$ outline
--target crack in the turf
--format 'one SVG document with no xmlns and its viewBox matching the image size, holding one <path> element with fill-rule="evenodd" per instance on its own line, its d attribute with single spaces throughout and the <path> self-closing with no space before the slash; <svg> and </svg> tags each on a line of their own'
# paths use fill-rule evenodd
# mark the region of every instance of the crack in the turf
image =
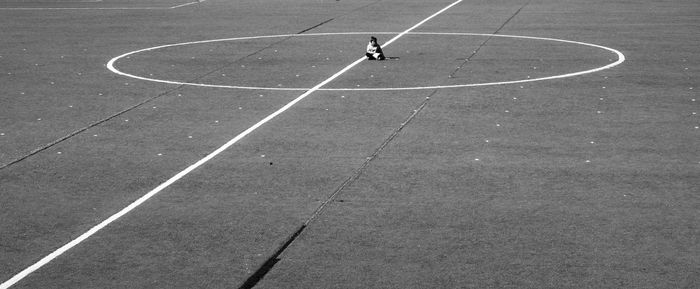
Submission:
<svg viewBox="0 0 700 289">
<path fill-rule="evenodd" d="M 302 34 L 316 28 L 329 22 L 335 19 L 333 18 L 331 18 L 318 24 L 309 28 L 303 30 L 297 33 L 298 34 Z"/>
<path fill-rule="evenodd" d="M 2 170 L 50 148 L 79 134 L 87 130 L 124 114 L 142 106 L 159 98 L 179 90 L 187 85 L 181 84 L 174 88 L 158 94 L 158 95 L 145 99 L 138 103 L 102 119 L 93 122 L 66 135 L 33 150 L 15 159 L 0 165 L 0 170 Z M 243 59 L 250 57 L 259 53 L 291 38 L 292 37 L 286 37 L 249 54 L 219 67 L 213 70 L 193 78 L 185 82 L 194 82 L 231 66 Z M 335 18 L 331 18 L 295 34 L 301 34 L 327 23 L 333 20 Z"/>
<path fill-rule="evenodd" d="M 489 36 L 486 40 L 481 43 L 472 53 L 472 54 L 465 58 L 457 59 L 463 61 L 456 69 L 449 74 L 448 78 L 454 78 L 456 73 L 462 69 L 480 50 L 481 48 L 485 46 L 487 42 L 491 40 L 494 36 Z M 524 4 L 513 14 L 494 32 L 491 34 L 497 34 L 517 15 L 532 1 L 529 0 Z"/>
<path fill-rule="evenodd" d="M 238 289 L 253 289 L 259 281 L 263 279 L 266 274 L 281 260 L 281 256 L 284 252 L 302 233 L 305 228 L 323 212 L 329 203 L 335 202 L 338 195 L 346 188 L 356 181 L 364 172 L 373 160 L 375 160 L 391 141 L 393 141 L 398 135 L 426 106 L 433 95 L 437 93 L 438 89 L 434 89 L 424 100 L 407 118 L 398 128 L 393 131 L 365 161 L 361 166 L 329 195 L 310 216 L 291 236 L 287 238 L 285 242 L 251 275 L 245 281 Z M 337 200 L 343 202 L 347 200 Z"/>
</svg>

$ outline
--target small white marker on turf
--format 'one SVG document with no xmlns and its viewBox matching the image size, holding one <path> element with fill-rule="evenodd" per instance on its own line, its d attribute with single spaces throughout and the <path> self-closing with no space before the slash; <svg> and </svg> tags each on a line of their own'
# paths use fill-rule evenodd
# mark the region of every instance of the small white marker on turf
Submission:
<svg viewBox="0 0 700 289">
<path fill-rule="evenodd" d="M 161 156 L 162 156 L 162 153 L 159 153 L 156 155 Z"/>
<path fill-rule="evenodd" d="M 264 154 L 259 157 L 265 158 L 264 157 L 266 156 Z"/>
<path fill-rule="evenodd" d="M 588 163 L 592 162 L 589 160 L 584 161 L 587 163 Z"/>
<path fill-rule="evenodd" d="M 4 136 L 6 134 L 4 133 L 0 133 L 0 136 Z"/>
<path fill-rule="evenodd" d="M 597 111 L 598 114 L 602 114 L 602 111 Z"/>
<path fill-rule="evenodd" d="M 479 158 L 475 158 L 474 161 L 480 161 L 480 159 Z"/>
<path fill-rule="evenodd" d="M 57 154 L 61 154 L 63 153 L 59 151 L 58 153 L 57 151 Z"/>
<path fill-rule="evenodd" d="M 41 121 L 43 119 L 39 118 L 38 117 L 37 121 Z"/>
<path fill-rule="evenodd" d="M 500 124 L 496 124 L 497 128 L 498 127 L 502 126 Z"/>
<path fill-rule="evenodd" d="M 193 138 L 191 137 L 193 136 L 188 136 L 189 139 Z"/>
</svg>

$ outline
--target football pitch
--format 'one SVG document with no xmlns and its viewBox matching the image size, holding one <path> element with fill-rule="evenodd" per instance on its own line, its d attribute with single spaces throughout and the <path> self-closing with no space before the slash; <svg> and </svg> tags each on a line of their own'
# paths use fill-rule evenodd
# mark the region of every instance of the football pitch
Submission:
<svg viewBox="0 0 700 289">
<path fill-rule="evenodd" d="M 0 288 L 689 288 L 700 288 L 700 24 L 700 1 L 417 0 L 10 0 L 0 2 L 0 221 Z M 363 58 L 370 36 L 377 37 L 389 61 L 370 61 Z"/>
</svg>

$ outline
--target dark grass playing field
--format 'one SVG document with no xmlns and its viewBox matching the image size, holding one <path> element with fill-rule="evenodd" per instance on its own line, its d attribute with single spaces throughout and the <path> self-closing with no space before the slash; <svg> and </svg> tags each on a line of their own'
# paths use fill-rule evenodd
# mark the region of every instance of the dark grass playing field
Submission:
<svg viewBox="0 0 700 289">
<path fill-rule="evenodd" d="M 415 32 L 463 32 L 556 38 L 603 45 L 623 52 L 627 60 L 617 67 L 575 77 L 525 83 L 444 89 L 369 91 L 317 91 L 124 216 L 14 284 L 13 288 L 235 288 L 252 285 L 256 288 L 700 288 L 700 90 L 700 3 L 690 0 L 654 1 L 465 0 L 417 28 Z M 117 75 L 106 68 L 108 60 L 131 51 L 166 44 L 248 36 L 356 32 L 365 34 L 265 38 L 181 46 L 141 53 L 117 61 L 116 67 L 134 75 L 174 81 L 237 86 L 312 88 L 362 56 L 370 35 L 378 35 L 381 44 L 455 1 L 404 0 L 212 0 L 172 9 L 189 1 L 85 1 L 31 0 L 0 2 L 0 278 L 2 283 L 114 214 L 297 97 L 305 91 L 251 90 L 186 86 L 145 81 Z M 393 88 L 494 82 L 550 76 L 597 68 L 617 60 L 615 53 L 590 47 L 552 42 L 479 36 L 408 35 L 383 49 L 398 60 L 360 63 L 328 84 L 326 88 Z M 110 8 L 106 9 L 14 9 L 41 8 Z"/>
</svg>

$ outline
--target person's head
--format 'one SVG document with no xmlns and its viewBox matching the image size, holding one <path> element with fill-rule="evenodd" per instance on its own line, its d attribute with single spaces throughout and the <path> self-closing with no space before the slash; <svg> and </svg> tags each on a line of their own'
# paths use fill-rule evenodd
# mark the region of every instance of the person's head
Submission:
<svg viewBox="0 0 700 289">
<path fill-rule="evenodd" d="M 370 43 L 375 44 L 377 44 L 377 38 L 373 36 L 371 36 L 370 41 Z"/>
</svg>

